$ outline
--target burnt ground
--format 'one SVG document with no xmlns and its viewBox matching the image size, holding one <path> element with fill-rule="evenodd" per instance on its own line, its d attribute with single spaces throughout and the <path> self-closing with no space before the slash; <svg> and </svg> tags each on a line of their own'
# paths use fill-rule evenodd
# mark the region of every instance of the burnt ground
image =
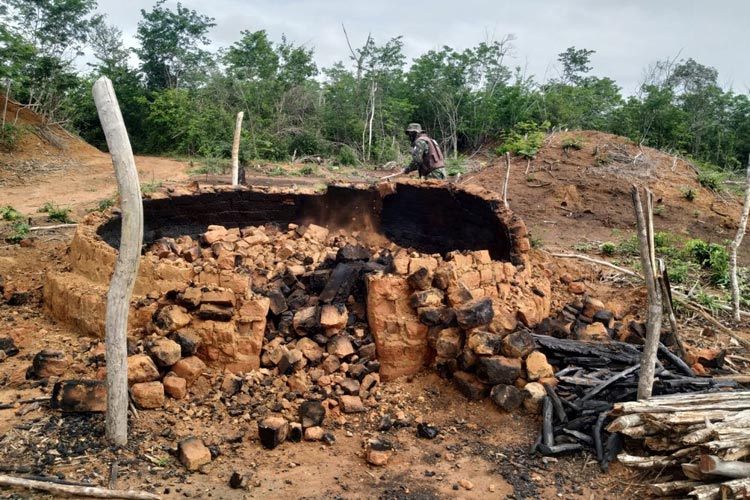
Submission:
<svg viewBox="0 0 750 500">
<path fill-rule="evenodd" d="M 51 387 L 24 380 L 33 355 L 43 348 L 60 348 L 73 355 L 72 376 L 91 377 L 96 367 L 88 354 L 94 342 L 47 318 L 40 300 L 45 271 L 63 268 L 70 229 L 35 233 L 23 246 L 0 243 L 0 275 L 16 288 L 32 292 L 26 305 L 0 305 L 2 333 L 14 336 L 21 353 L 0 363 L 0 403 L 15 403 L 13 408 L 0 410 L 0 469 L 61 478 L 70 481 L 106 484 L 111 461 L 118 458 L 120 487 L 147 489 L 171 498 L 433 499 L 438 498 L 640 498 L 638 476 L 616 464 L 604 475 L 588 454 L 547 460 L 527 453 L 537 434 L 539 419 L 524 413 L 502 414 L 488 401 L 472 404 L 432 372 L 381 386 L 378 405 L 365 414 L 325 423 L 337 440 L 331 445 L 318 442 L 286 443 L 269 452 L 258 444 L 251 400 L 224 400 L 217 389 L 222 374 L 210 372 L 184 401 L 170 400 L 162 411 L 142 411 L 131 422 L 130 444 L 123 450 L 111 450 L 103 440 L 102 415 L 61 416 L 36 399 L 48 397 Z M 509 191 L 510 208 L 523 217 L 544 250 L 571 250 L 628 237 L 633 227 L 629 190 L 632 181 L 648 181 L 665 207 L 656 220 L 657 230 L 717 241 L 731 237 L 739 203 L 727 194 L 717 197 L 698 185 L 693 171 L 682 161 L 646 148 L 636 163 L 595 160 L 609 149 L 617 159 L 635 158 L 641 150 L 619 138 L 594 132 L 578 132 L 586 140 L 582 151 L 562 152 L 560 135 L 553 136 L 525 175 L 526 161 L 514 160 Z M 12 204 L 38 223 L 45 223 L 35 209 L 47 202 L 72 206 L 77 218 L 116 191 L 109 157 L 75 141 L 62 151 L 33 136 L 20 153 L 0 156 L 0 205 Z M 590 294 L 603 300 L 617 299 L 626 307 L 643 308 L 644 291 L 604 269 L 568 260 L 553 262 L 553 311 L 573 298 L 555 278 L 565 273 L 584 280 Z M 188 164 L 160 158 L 137 158 L 144 183 L 227 182 L 225 177 L 190 176 Z M 194 434 L 211 446 L 215 459 L 203 471 L 188 474 L 173 456 L 178 440 Z M 362 443 L 374 435 L 393 442 L 395 452 L 386 468 L 366 465 Z M 499 191 L 506 168 L 498 159 L 487 158 L 487 167 L 458 179 Z M 723 335 L 705 336 L 704 324 L 685 315 L 680 320 L 689 344 L 732 348 Z M 319 167 L 322 177 L 269 177 L 263 166 L 251 183 L 317 185 L 342 175 Z M 228 489 L 229 476 L 235 471 L 250 474 L 250 487 L 245 491 Z M 434 441 L 416 437 L 416 422 L 426 421 L 442 430 Z M 402 416 L 406 425 L 383 433 L 377 430 L 383 415 Z M 46 498 L 43 494 L 0 489 L 0 496 L 11 498 Z M 697 190 L 698 197 L 690 203 L 679 192 L 684 184 Z M 260 391 L 262 404 L 273 400 L 273 381 Z M 470 491 L 459 485 L 463 479 L 473 483 Z M 43 160 L 49 168 L 28 168 Z M 373 181 L 383 173 L 366 173 Z M 742 260 L 748 260 L 746 244 Z M 301 166 L 287 167 L 293 173 Z"/>
</svg>

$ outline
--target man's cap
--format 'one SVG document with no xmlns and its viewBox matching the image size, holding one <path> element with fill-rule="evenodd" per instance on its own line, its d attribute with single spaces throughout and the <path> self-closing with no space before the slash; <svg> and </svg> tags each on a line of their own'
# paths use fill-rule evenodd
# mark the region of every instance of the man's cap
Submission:
<svg viewBox="0 0 750 500">
<path fill-rule="evenodd" d="M 419 133 L 423 132 L 423 131 L 420 124 L 418 123 L 410 123 L 406 129 L 406 132 L 415 132 Z"/>
</svg>

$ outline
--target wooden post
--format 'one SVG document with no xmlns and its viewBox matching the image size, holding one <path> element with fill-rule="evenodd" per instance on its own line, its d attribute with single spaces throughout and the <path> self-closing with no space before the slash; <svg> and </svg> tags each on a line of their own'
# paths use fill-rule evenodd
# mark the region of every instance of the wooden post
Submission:
<svg viewBox="0 0 750 500">
<path fill-rule="evenodd" d="M 648 294 L 648 314 L 646 338 L 641 361 L 637 396 L 639 400 L 651 398 L 660 334 L 662 314 L 661 291 L 656 280 L 652 257 L 653 253 L 653 232 L 652 225 L 647 223 L 644 213 L 638 188 L 634 184 L 631 192 L 635 211 L 642 268 Z"/>
<path fill-rule="evenodd" d="M 749 155 L 747 170 L 743 206 L 736 235 L 730 246 L 730 268 L 729 268 L 732 293 L 732 305 L 733 315 L 736 322 L 741 322 L 740 307 L 740 298 L 739 285 L 737 275 L 737 253 L 744 236 L 747 226 L 748 217 L 750 213 L 750 157 Z"/>
<path fill-rule="evenodd" d="M 244 114 L 243 110 L 237 113 L 235 130 L 232 151 L 232 185 L 237 187 L 239 179 L 239 150 L 241 134 L 241 128 Z"/>
<path fill-rule="evenodd" d="M 106 436 L 114 444 L 124 446 L 127 442 L 127 419 L 128 403 L 127 356 L 126 338 L 131 296 L 139 264 L 143 235 L 143 212 L 139 179 L 127 133 L 112 83 L 107 77 L 101 77 L 93 85 L 93 95 L 112 160 L 121 200 L 122 219 L 120 247 L 107 298 L 105 329 L 106 362 L 107 368 L 107 395 Z"/>
<path fill-rule="evenodd" d="M 11 86 L 12 80 L 8 78 L 5 93 L 5 97 L 3 113 L 2 118 L 2 128 L 5 128 L 7 110 L 8 104 L 9 94 Z"/>
</svg>

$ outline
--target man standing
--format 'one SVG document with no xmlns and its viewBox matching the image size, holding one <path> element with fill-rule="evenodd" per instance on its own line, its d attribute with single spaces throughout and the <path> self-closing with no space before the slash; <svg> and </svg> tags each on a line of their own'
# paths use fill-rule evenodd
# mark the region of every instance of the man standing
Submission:
<svg viewBox="0 0 750 500">
<path fill-rule="evenodd" d="M 415 170 L 419 171 L 420 178 L 435 179 L 446 180 L 446 175 L 443 154 L 436 141 L 428 136 L 419 123 L 412 123 L 407 126 L 406 132 L 410 137 L 412 145 L 412 159 L 408 166 L 403 169 L 402 173 L 407 174 Z"/>
</svg>

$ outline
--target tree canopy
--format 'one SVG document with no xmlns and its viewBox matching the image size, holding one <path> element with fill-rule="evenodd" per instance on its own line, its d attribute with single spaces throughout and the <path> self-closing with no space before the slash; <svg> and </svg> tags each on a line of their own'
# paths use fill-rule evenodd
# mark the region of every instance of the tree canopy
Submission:
<svg viewBox="0 0 750 500">
<path fill-rule="evenodd" d="M 121 30 L 96 12 L 96 0 L 0 0 L 0 78 L 10 83 L 11 97 L 38 108 L 47 119 L 66 122 L 93 145 L 105 147 L 90 94 L 91 82 L 102 73 L 113 80 L 136 152 L 222 157 L 229 155 L 235 112 L 245 111 L 241 159 L 282 159 L 308 154 L 327 155 L 342 163 L 382 163 L 400 158 L 408 149 L 404 125 L 418 121 L 442 144 L 449 158 L 472 153 L 484 145 L 547 128 L 593 129 L 624 135 L 643 144 L 686 154 L 728 169 L 739 169 L 750 153 L 750 98 L 721 87 L 717 70 L 691 59 L 657 61 L 648 69 L 637 94 L 625 97 L 613 79 L 596 75 L 592 59 L 594 48 L 563 47 L 558 57 L 558 77 L 540 82 L 507 62 L 515 38 L 484 41 L 466 49 L 444 46 L 407 61 L 402 36 L 383 41 L 369 33 L 360 46 L 342 29 L 341 62 L 319 69 L 314 48 L 285 38 L 272 39 L 264 29 L 241 30 L 233 43 L 213 51 L 210 36 L 215 19 L 177 3 L 175 9 L 158 0 L 150 10 L 142 10 L 133 48 L 124 44 Z M 73 62 L 86 49 L 94 58 L 86 71 L 77 70 Z"/>
</svg>

